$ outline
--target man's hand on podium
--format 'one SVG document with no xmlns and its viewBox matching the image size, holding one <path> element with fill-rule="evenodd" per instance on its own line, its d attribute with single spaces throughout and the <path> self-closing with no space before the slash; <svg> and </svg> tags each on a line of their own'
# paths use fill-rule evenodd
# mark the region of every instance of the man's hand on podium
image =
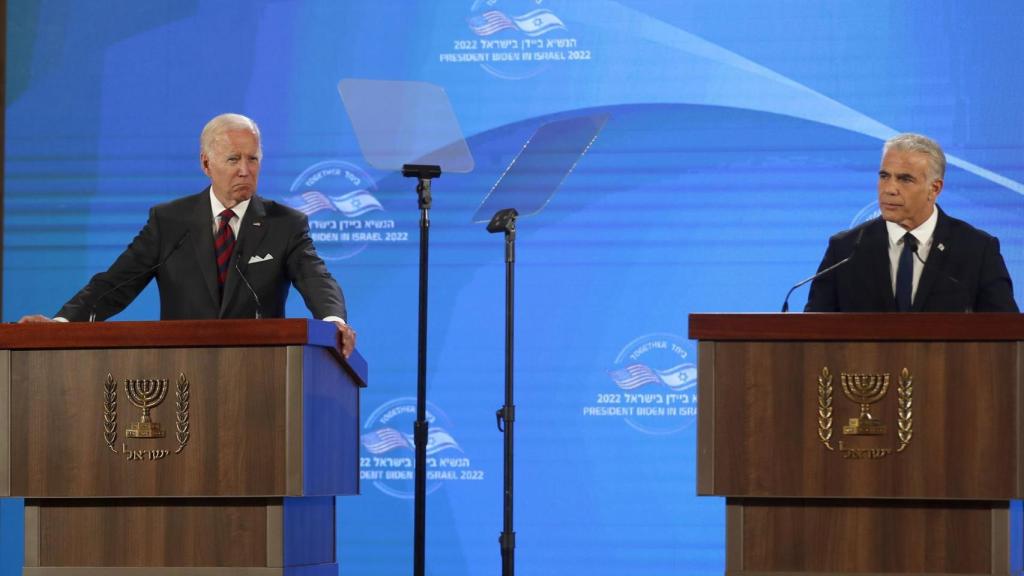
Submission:
<svg viewBox="0 0 1024 576">
<path fill-rule="evenodd" d="M 41 323 L 58 322 L 60 321 L 38 314 L 32 315 L 27 315 L 20 318 L 17 323 L 21 324 L 30 323 Z"/>
<path fill-rule="evenodd" d="M 356 331 L 343 321 L 332 321 L 337 326 L 341 340 L 342 351 L 343 355 L 347 358 L 351 355 L 355 348 L 356 344 Z"/>
</svg>

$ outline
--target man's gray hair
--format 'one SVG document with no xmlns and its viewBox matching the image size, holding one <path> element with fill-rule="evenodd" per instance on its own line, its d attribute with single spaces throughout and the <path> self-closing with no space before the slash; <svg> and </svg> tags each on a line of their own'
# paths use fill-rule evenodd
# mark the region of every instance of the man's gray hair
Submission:
<svg viewBox="0 0 1024 576">
<path fill-rule="evenodd" d="M 946 160 L 943 150 L 937 142 L 923 135 L 912 133 L 904 133 L 893 137 L 885 142 L 882 153 L 883 157 L 890 150 L 924 153 L 928 155 L 932 180 L 939 179 L 944 179 Z"/>
<path fill-rule="evenodd" d="M 202 131 L 200 139 L 200 149 L 201 153 L 207 153 L 217 138 L 225 132 L 235 130 L 250 130 L 259 140 L 260 134 L 258 126 L 253 120 L 243 115 L 232 113 L 227 113 L 216 116 L 207 123 Z"/>
</svg>

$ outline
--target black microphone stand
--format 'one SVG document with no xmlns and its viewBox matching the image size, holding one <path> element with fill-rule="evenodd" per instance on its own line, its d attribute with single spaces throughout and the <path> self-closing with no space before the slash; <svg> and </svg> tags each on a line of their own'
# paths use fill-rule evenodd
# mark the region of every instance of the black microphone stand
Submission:
<svg viewBox="0 0 1024 576">
<path fill-rule="evenodd" d="M 405 164 L 402 169 L 403 177 L 417 177 L 418 206 L 420 211 L 419 290 L 418 351 L 416 420 L 414 426 L 415 462 L 414 493 L 414 576 L 424 576 L 425 572 L 426 478 L 426 448 L 429 425 L 426 418 L 426 365 L 427 343 L 428 266 L 429 244 L 429 211 L 431 207 L 431 179 L 441 177 L 441 168 L 436 165 L 421 165 Z"/>
<path fill-rule="evenodd" d="M 487 231 L 491 233 L 505 232 L 506 288 L 505 375 L 505 403 L 496 413 L 498 429 L 504 433 L 503 530 L 499 537 L 499 542 L 502 560 L 502 576 L 513 576 L 514 570 L 515 533 L 513 530 L 514 494 L 514 460 L 513 456 L 515 408 L 513 401 L 514 317 L 514 278 L 516 221 L 519 213 L 513 208 L 506 208 L 498 211 L 487 226 Z"/>
</svg>

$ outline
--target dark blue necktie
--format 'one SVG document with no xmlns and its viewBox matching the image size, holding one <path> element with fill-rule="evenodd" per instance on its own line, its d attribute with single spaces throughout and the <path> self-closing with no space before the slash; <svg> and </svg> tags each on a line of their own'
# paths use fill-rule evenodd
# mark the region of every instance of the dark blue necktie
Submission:
<svg viewBox="0 0 1024 576">
<path fill-rule="evenodd" d="M 904 312 L 910 311 L 912 306 L 913 280 L 913 256 L 916 251 L 916 238 L 908 232 L 903 238 L 903 247 L 898 264 L 896 283 L 896 299 L 899 311 Z"/>
</svg>

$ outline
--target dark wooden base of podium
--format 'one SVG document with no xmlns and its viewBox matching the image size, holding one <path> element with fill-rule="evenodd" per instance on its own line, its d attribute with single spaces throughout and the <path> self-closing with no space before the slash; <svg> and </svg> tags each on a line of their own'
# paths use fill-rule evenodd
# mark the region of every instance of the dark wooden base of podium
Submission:
<svg viewBox="0 0 1024 576">
<path fill-rule="evenodd" d="M 871 574 L 988 575 L 1020 575 L 1024 546 L 1020 508 L 1005 501 L 944 501 L 727 498 L 727 529 L 726 575 L 780 575 Z"/>
<path fill-rule="evenodd" d="M 92 500 L 82 499 L 25 499 L 25 576 L 133 576 L 137 575 L 216 576 L 335 576 L 338 569 L 335 557 L 335 497 L 291 498 L 208 498 Z"/>
</svg>

